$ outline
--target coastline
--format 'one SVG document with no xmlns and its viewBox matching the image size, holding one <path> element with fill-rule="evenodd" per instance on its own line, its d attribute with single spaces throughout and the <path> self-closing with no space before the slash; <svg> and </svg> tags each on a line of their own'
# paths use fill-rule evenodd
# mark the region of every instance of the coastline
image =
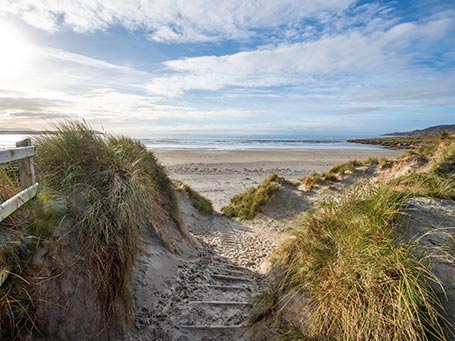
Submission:
<svg viewBox="0 0 455 341">
<path fill-rule="evenodd" d="M 212 201 L 216 210 L 218 210 L 227 203 L 232 196 L 260 183 L 266 177 L 273 172 L 290 180 L 296 180 L 315 172 L 322 172 L 334 165 L 353 159 L 366 159 L 370 157 L 383 158 L 393 158 L 403 153 L 403 151 L 379 148 L 366 150 L 362 149 L 332 150 L 252 150 L 224 151 L 195 149 L 191 150 L 152 150 L 157 158 L 166 168 L 170 177 L 184 181 Z"/>
</svg>

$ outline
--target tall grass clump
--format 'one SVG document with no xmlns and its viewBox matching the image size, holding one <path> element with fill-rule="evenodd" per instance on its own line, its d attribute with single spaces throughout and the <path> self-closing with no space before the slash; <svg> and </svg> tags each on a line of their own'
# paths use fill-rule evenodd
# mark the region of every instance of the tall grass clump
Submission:
<svg viewBox="0 0 455 341">
<path fill-rule="evenodd" d="M 206 215 L 210 215 L 214 212 L 212 204 L 210 200 L 203 196 L 186 183 L 182 181 L 178 180 L 174 180 L 174 184 L 177 190 L 183 191 L 187 194 L 190 200 L 193 205 L 201 214 Z"/>
<path fill-rule="evenodd" d="M 148 193 L 153 202 L 162 206 L 168 212 L 176 223 L 180 228 L 182 224 L 177 200 L 173 184 L 162 165 L 158 161 L 152 152 L 147 151 L 146 147 L 142 144 L 127 137 L 110 137 L 107 142 L 108 146 L 112 149 L 125 167 L 129 167 L 132 173 L 134 167 L 140 181 Z"/>
<path fill-rule="evenodd" d="M 38 138 L 35 142 L 37 147 L 36 166 L 41 182 L 48 190 L 67 198 L 69 210 L 77 222 L 74 228 L 77 234 L 83 253 L 86 257 L 86 266 L 97 293 L 97 300 L 104 313 L 105 321 L 115 322 L 121 331 L 132 322 L 133 314 L 132 299 L 130 291 L 131 274 L 134 268 L 140 247 L 140 228 L 145 222 L 152 207 L 149 200 L 151 193 L 169 192 L 168 202 L 164 202 L 178 219 L 171 191 L 168 187 L 171 183 L 152 154 L 139 143 L 126 138 L 107 138 L 92 131 L 86 123 L 66 122 L 56 126 L 56 133 Z"/>
<path fill-rule="evenodd" d="M 263 209 L 264 205 L 270 201 L 275 193 L 279 190 L 280 186 L 284 183 L 285 179 L 274 173 L 268 177 L 260 184 L 256 187 L 252 187 L 245 192 L 237 195 L 231 198 L 229 204 L 221 209 L 224 215 L 231 217 L 237 217 L 241 219 L 252 219 Z"/>
<path fill-rule="evenodd" d="M 444 336 L 439 320 L 437 299 L 428 284 L 435 279 L 423 259 L 415 255 L 413 242 L 398 244 L 395 239 L 395 231 L 400 228 L 400 217 L 406 198 L 388 187 L 368 185 L 357 186 L 338 200 L 331 199 L 326 201 L 316 210 L 306 215 L 299 227 L 295 228 L 292 239 L 285 243 L 277 253 L 273 269 L 274 277 L 268 290 L 258 297 L 252 318 L 257 321 L 262 319 L 283 321 L 281 313 L 291 304 L 295 304 L 306 297 L 310 303 L 304 303 L 291 311 L 302 311 L 301 323 L 288 327 L 297 329 L 305 340 L 427 340 L 431 337 L 442 340 Z"/>
</svg>

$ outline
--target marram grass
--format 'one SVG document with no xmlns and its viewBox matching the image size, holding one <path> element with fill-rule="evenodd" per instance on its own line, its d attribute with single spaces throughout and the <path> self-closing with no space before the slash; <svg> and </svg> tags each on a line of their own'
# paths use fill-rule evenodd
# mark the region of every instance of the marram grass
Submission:
<svg viewBox="0 0 455 341">
<path fill-rule="evenodd" d="M 395 231 L 400 228 L 400 217 L 406 198 L 388 187 L 369 185 L 356 186 L 339 200 L 327 200 L 315 211 L 306 215 L 300 226 L 294 229 L 292 238 L 277 251 L 273 269 L 274 278 L 266 291 L 257 298 L 251 320 L 282 321 L 282 314 L 287 305 L 299 298 L 307 297 L 310 303 L 302 303 L 302 307 L 308 307 L 301 325 L 291 326 L 285 333 L 292 329 L 303 339 L 317 340 L 414 340 L 445 339 L 438 315 L 439 302 L 428 284 L 436 280 L 422 258 L 417 257 L 413 251 L 414 243 L 396 244 Z"/>
<path fill-rule="evenodd" d="M 176 189 L 181 191 L 186 192 L 190 200 L 193 205 L 201 214 L 206 215 L 210 215 L 214 212 L 212 204 L 210 200 L 203 196 L 186 183 L 182 181 L 178 180 L 174 180 L 173 182 Z"/>
<path fill-rule="evenodd" d="M 270 202 L 273 196 L 279 189 L 285 180 L 285 179 L 274 173 L 268 177 L 260 184 L 256 187 L 252 187 L 245 192 L 234 196 L 230 200 L 229 204 L 221 209 L 224 215 L 231 217 L 237 217 L 241 219 L 252 219 L 260 212 L 261 212 L 266 203 Z"/>
<path fill-rule="evenodd" d="M 86 259 L 86 264 L 97 292 L 97 298 L 106 320 L 119 327 L 121 332 L 133 322 L 133 308 L 130 287 L 132 274 L 140 248 L 140 228 L 146 221 L 155 204 L 159 204 L 165 207 L 177 223 L 180 219 L 171 182 L 153 155 L 140 143 L 127 138 L 115 138 L 102 136 L 94 132 L 85 123 L 67 122 L 56 126 L 57 133 L 37 138 L 35 142 L 37 147 L 36 166 L 40 181 L 46 190 L 65 196 L 71 213 L 77 221 L 75 228 Z"/>
</svg>

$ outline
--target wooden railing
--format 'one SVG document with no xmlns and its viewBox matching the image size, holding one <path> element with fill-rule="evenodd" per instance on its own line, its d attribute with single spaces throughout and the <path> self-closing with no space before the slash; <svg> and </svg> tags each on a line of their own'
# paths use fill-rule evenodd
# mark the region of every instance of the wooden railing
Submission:
<svg viewBox="0 0 455 341">
<path fill-rule="evenodd" d="M 32 146 L 31 139 L 26 139 L 16 143 L 16 148 L 7 150 L 0 151 L 0 164 L 3 164 L 18 161 L 18 167 L 22 191 L 0 204 L 0 221 L 2 221 L 22 206 L 36 195 L 38 191 L 38 182 L 36 184 L 33 158 L 35 154 L 35 147 Z"/>
</svg>

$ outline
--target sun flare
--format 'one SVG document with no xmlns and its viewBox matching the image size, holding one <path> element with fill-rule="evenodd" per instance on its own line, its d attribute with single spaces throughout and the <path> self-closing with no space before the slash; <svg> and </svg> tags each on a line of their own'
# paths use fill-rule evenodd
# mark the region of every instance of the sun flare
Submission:
<svg viewBox="0 0 455 341">
<path fill-rule="evenodd" d="M 33 48 L 21 31 L 14 26 L 8 23 L 0 22 L 0 75 L 3 79 L 7 78 L 12 80 L 22 75 L 31 65 L 33 58 Z"/>
</svg>

